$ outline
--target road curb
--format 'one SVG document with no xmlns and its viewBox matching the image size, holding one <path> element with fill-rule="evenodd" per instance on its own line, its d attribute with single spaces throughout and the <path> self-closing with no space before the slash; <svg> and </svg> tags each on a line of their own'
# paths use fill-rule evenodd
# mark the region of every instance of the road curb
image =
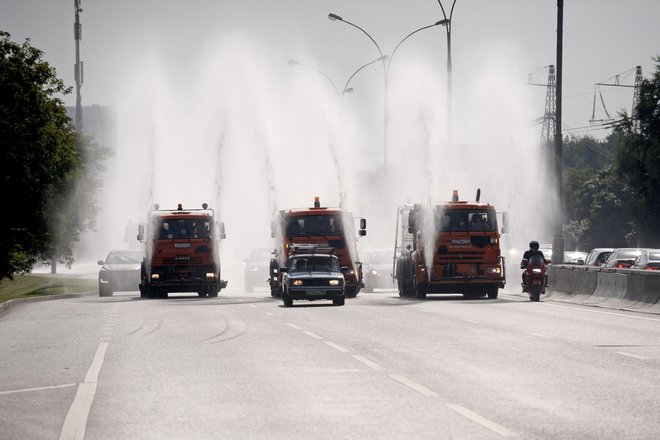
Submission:
<svg viewBox="0 0 660 440">
<path fill-rule="evenodd" d="M 52 300 L 76 298 L 86 296 L 92 296 L 98 293 L 95 291 L 90 291 L 86 292 L 73 294 L 51 295 L 28 298 L 22 298 L 12 299 L 0 304 L 0 314 L 4 313 L 9 310 L 12 306 L 24 303 L 36 302 Z"/>
</svg>

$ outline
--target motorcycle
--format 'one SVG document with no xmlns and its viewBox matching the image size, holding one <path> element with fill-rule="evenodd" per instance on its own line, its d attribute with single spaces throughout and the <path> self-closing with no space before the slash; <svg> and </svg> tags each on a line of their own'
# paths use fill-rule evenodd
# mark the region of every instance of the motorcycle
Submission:
<svg viewBox="0 0 660 440">
<path fill-rule="evenodd" d="M 539 255 L 534 255 L 528 260 L 523 260 L 520 268 L 525 270 L 525 282 L 524 287 L 529 296 L 530 300 L 534 302 L 539 302 L 541 294 L 545 294 L 545 288 L 547 285 L 547 269 L 546 264 L 549 262 Z"/>
</svg>

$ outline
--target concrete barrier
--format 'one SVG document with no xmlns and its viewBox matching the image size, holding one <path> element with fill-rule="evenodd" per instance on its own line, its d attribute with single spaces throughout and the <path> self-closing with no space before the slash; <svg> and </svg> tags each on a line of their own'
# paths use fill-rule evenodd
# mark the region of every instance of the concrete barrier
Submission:
<svg viewBox="0 0 660 440">
<path fill-rule="evenodd" d="M 660 271 L 643 271 L 623 269 L 612 269 L 565 265 L 550 265 L 549 269 L 548 296 L 554 299 L 570 301 L 586 305 L 619 309 L 641 311 L 652 313 L 660 313 Z"/>
</svg>

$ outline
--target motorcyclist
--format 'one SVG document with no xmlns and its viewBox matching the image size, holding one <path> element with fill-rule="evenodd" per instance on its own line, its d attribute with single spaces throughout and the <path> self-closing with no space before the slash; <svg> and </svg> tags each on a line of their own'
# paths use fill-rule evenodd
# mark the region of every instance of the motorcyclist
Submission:
<svg viewBox="0 0 660 440">
<path fill-rule="evenodd" d="M 530 258 L 533 256 L 538 255 L 542 257 L 545 262 L 545 258 L 543 252 L 539 250 L 539 245 L 538 241 L 533 240 L 529 244 L 530 249 L 525 252 L 522 259 L 520 265 L 520 269 L 526 269 Z M 522 274 L 522 286 L 523 292 L 527 292 L 527 288 L 526 275 L 527 271 L 524 270 Z"/>
</svg>

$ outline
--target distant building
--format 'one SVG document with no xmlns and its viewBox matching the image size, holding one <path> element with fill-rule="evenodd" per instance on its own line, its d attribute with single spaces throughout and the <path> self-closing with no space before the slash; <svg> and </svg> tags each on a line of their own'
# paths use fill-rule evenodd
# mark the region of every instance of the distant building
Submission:
<svg viewBox="0 0 660 440">
<path fill-rule="evenodd" d="M 113 108 L 108 106 L 94 105 L 82 107 L 83 115 L 83 133 L 92 138 L 92 141 L 104 147 L 115 148 L 117 139 L 117 119 L 116 114 Z M 72 120 L 75 121 L 76 107 L 67 107 L 67 113 Z"/>
</svg>

